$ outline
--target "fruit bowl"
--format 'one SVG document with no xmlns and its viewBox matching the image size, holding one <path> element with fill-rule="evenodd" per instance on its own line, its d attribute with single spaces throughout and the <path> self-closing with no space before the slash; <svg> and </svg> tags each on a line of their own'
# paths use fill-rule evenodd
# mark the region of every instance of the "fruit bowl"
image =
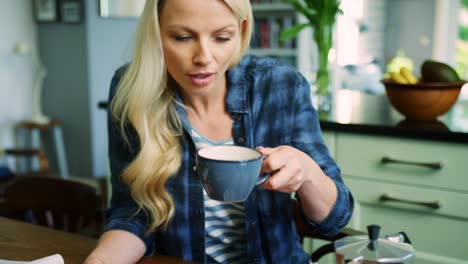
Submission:
<svg viewBox="0 0 468 264">
<path fill-rule="evenodd" d="M 462 86 L 468 81 L 450 82 L 421 82 L 414 84 L 401 84 L 389 79 L 385 79 L 381 81 L 385 87 L 386 94 L 392 106 L 409 120 L 420 121 L 433 121 L 437 119 L 437 117 L 447 112 L 453 105 L 456 101 L 460 93 Z"/>
</svg>

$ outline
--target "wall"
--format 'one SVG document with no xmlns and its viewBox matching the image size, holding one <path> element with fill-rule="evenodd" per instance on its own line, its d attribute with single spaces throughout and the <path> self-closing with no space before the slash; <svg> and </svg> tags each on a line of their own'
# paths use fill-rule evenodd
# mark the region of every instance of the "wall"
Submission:
<svg viewBox="0 0 468 264">
<path fill-rule="evenodd" d="M 131 46 L 133 35 L 137 25 L 137 18 L 118 19 L 110 18 L 103 18 L 99 16 L 99 7 L 96 0 L 86 0 L 87 8 L 86 6 L 87 23 L 86 27 L 87 35 L 89 90 L 89 111 L 91 115 L 91 122 L 92 148 L 91 153 L 93 161 L 93 175 L 100 176 L 108 174 L 107 143 L 107 127 L 106 110 L 98 109 L 97 105 L 99 101 L 107 101 L 110 82 L 114 72 L 121 65 L 129 61 L 131 50 Z"/>
<path fill-rule="evenodd" d="M 386 50 L 385 55 L 387 60 L 396 55 L 396 52 L 400 49 L 404 51 L 405 55 L 413 59 L 415 65 L 415 69 L 419 69 L 422 62 L 426 59 L 432 57 L 433 51 L 433 41 L 435 13 L 435 0 L 387 0 L 387 34 L 385 39 L 386 45 Z"/>
<path fill-rule="evenodd" d="M 363 15 L 365 18 L 365 23 L 367 23 L 367 28 L 366 33 L 360 35 L 359 43 L 361 47 L 358 53 L 360 58 L 365 58 L 370 62 L 369 54 L 373 54 L 371 58 L 377 60 L 380 65 L 384 67 L 385 57 L 385 47 L 386 41 L 383 41 L 387 33 L 386 21 L 387 15 L 386 9 L 387 11 L 388 0 L 364 0 L 365 7 L 364 5 Z"/>
<path fill-rule="evenodd" d="M 40 52 L 48 71 L 48 75 L 44 83 L 43 98 L 43 109 L 45 114 L 51 117 L 56 118 L 62 123 L 63 132 L 69 170 L 70 175 L 91 175 L 92 160 L 90 155 L 91 145 L 89 101 L 87 66 L 87 57 L 86 34 L 84 24 L 42 23 L 38 27 Z M 56 159 L 50 134 L 47 134 L 48 156 L 54 168 L 55 164 Z"/>
<path fill-rule="evenodd" d="M 64 137 L 70 174 L 74 176 L 97 177 L 108 175 L 107 146 L 107 134 L 106 111 L 97 108 L 99 101 L 107 100 L 110 81 L 114 71 L 121 65 L 128 61 L 129 47 L 129 42 L 137 23 L 137 19 L 104 19 L 99 16 L 99 5 L 97 0 L 83 0 L 85 15 L 83 23 L 75 24 L 51 23 L 39 25 L 39 44 L 44 63 L 49 71 L 44 87 L 44 112 L 48 115 L 59 119 L 63 125 Z M 48 151 L 48 155 L 52 155 L 54 151 Z"/>
<path fill-rule="evenodd" d="M 14 45 L 18 42 L 26 43 L 31 48 L 32 53 L 37 49 L 36 36 L 36 27 L 32 17 L 32 8 L 31 1 L 25 0 L 1 0 L 0 17 L 0 148 L 13 147 L 14 143 L 13 125 L 17 122 L 30 117 L 31 113 L 31 94 L 35 76 L 34 71 L 31 53 L 20 55 L 14 53 Z"/>
</svg>

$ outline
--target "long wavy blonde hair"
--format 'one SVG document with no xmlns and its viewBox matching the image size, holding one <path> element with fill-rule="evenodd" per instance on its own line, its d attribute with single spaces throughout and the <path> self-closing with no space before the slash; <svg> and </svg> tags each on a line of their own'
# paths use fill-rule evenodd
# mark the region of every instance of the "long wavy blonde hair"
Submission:
<svg viewBox="0 0 468 264">
<path fill-rule="evenodd" d="M 181 122 L 175 110 L 176 98 L 175 100 L 176 89 L 170 85 L 167 69 L 165 65 L 158 16 L 167 0 L 147 0 L 140 20 L 136 37 L 136 43 L 132 60 L 119 82 L 117 91 L 111 103 L 111 111 L 114 119 L 118 124 L 125 140 L 130 144 L 126 132 L 126 126 L 130 123 L 138 134 L 140 146 L 139 151 L 135 158 L 126 168 L 121 175 L 123 182 L 129 186 L 133 198 L 142 209 L 149 213 L 151 220 L 148 232 L 151 232 L 160 227 L 166 229 L 175 211 L 172 199 L 165 189 L 165 182 L 180 169 L 181 161 L 181 148 L 179 139 L 182 134 Z M 240 46 L 233 58 L 230 67 L 234 67 L 249 47 L 253 24 L 253 17 L 249 0 L 223 0 L 238 18 L 240 23 L 244 22 Z"/>
</svg>

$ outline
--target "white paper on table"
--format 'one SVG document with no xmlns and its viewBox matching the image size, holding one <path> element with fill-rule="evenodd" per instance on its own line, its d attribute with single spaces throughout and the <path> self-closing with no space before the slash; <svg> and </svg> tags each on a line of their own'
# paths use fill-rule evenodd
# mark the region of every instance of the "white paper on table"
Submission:
<svg viewBox="0 0 468 264">
<path fill-rule="evenodd" d="M 0 264 L 64 264 L 64 261 L 61 255 L 59 254 L 56 254 L 49 256 L 39 259 L 32 261 L 16 261 L 6 260 L 0 259 Z"/>
</svg>

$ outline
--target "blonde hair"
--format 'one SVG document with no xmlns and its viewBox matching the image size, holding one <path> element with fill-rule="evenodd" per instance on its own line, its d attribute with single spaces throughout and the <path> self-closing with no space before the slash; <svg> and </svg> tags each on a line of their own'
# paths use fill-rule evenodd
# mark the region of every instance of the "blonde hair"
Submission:
<svg viewBox="0 0 468 264">
<path fill-rule="evenodd" d="M 166 192 L 165 187 L 167 180 L 179 170 L 182 161 L 181 154 L 180 137 L 182 133 L 181 122 L 175 110 L 175 88 L 170 83 L 170 77 L 165 66 L 158 16 L 167 0 L 147 0 L 139 24 L 136 39 L 136 44 L 131 62 L 120 80 L 116 93 L 111 103 L 111 112 L 114 119 L 118 124 L 125 141 L 130 145 L 126 131 L 126 126 L 129 121 L 138 135 L 140 146 L 139 151 L 135 158 L 122 173 L 122 181 L 129 186 L 133 198 L 142 209 L 149 213 L 151 220 L 148 232 L 152 232 L 160 227 L 167 228 L 175 210 L 171 196 Z M 239 18 L 240 24 L 244 20 L 245 25 L 241 38 L 241 44 L 230 65 L 234 67 L 249 47 L 253 21 L 252 11 L 249 0 L 223 0 Z"/>
</svg>

